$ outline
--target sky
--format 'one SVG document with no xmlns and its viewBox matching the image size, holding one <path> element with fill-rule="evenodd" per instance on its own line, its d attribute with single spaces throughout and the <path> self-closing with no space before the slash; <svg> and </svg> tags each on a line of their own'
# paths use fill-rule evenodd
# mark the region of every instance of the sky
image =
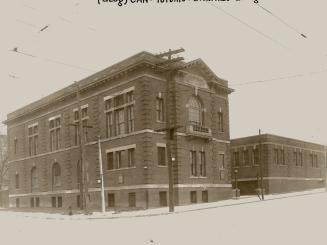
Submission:
<svg viewBox="0 0 327 245">
<path fill-rule="evenodd" d="M 182 47 L 186 50 L 182 55 L 187 62 L 201 57 L 218 76 L 229 81 L 229 86 L 236 90 L 230 96 L 230 124 L 231 138 L 257 134 L 260 127 L 263 133 L 270 133 L 318 143 L 327 144 L 327 117 L 325 111 L 326 99 L 327 57 L 327 31 L 324 25 L 327 21 L 325 12 L 327 5 L 325 0 L 306 1 L 288 0 L 260 0 L 260 7 L 251 0 L 221 2 L 193 2 L 157 4 L 154 0 L 148 4 L 128 4 L 120 8 L 116 3 L 103 3 L 99 5 L 97 0 L 19 0 L 15 1 L 0 1 L 0 26 L 1 30 L 0 47 L 0 120 L 5 121 L 7 114 L 21 107 L 143 50 L 155 53 Z M 6 133 L 6 127 L 0 124 L 0 133 Z M 18 52 L 12 52 L 15 47 Z"/>
</svg>

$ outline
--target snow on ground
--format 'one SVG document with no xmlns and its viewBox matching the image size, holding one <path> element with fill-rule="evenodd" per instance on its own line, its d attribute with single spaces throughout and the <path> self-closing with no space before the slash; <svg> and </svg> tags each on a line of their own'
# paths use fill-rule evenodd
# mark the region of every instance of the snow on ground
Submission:
<svg viewBox="0 0 327 245">
<path fill-rule="evenodd" d="M 176 208 L 176 213 L 168 215 L 167 208 L 129 212 L 114 214 L 109 212 L 105 214 L 97 213 L 90 215 L 79 215 L 69 216 L 57 214 L 27 213 L 4 211 L 0 211 L 0 244 L 116 244 L 126 244 L 141 245 L 153 244 L 157 245 L 223 244 L 249 244 L 253 245 L 260 244 L 325 244 L 326 236 L 325 231 L 327 216 L 327 193 L 320 189 L 306 192 L 266 196 L 265 201 L 258 201 L 258 197 L 246 197 L 236 200 L 229 200 L 213 203 L 193 205 Z"/>
</svg>

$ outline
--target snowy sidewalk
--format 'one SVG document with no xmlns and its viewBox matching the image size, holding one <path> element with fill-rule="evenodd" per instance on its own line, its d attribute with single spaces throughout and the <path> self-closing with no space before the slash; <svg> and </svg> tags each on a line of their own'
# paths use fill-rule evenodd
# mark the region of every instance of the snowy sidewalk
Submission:
<svg viewBox="0 0 327 245">
<path fill-rule="evenodd" d="M 208 209 L 212 209 L 232 206 L 246 204 L 261 202 L 258 196 L 242 196 L 238 199 L 232 199 L 215 202 L 196 204 L 189 205 L 183 206 L 175 206 L 175 213 L 169 213 L 168 207 L 134 211 L 130 211 L 118 212 L 110 211 L 103 213 L 99 212 L 95 212 L 89 215 L 79 214 L 75 214 L 71 216 L 64 214 L 60 214 L 33 212 L 17 212 L 8 210 L 4 210 L 0 213 L 5 213 L 9 215 L 12 215 L 20 217 L 26 217 L 38 219 L 61 220 L 79 220 L 102 219 L 115 219 L 124 218 L 143 217 L 147 217 L 163 215 L 175 215 L 180 213 L 191 212 Z M 281 199 L 301 196 L 318 194 L 322 194 L 326 193 L 325 188 L 306 191 L 289 193 L 279 194 L 273 194 L 265 195 L 265 201 L 269 201 Z"/>
</svg>

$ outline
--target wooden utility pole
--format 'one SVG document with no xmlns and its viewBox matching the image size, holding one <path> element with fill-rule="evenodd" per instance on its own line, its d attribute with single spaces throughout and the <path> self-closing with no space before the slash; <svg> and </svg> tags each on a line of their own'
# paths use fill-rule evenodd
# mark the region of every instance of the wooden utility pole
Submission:
<svg viewBox="0 0 327 245">
<path fill-rule="evenodd" d="M 263 181 L 263 165 L 261 153 L 262 148 L 261 139 L 261 129 L 259 129 L 259 151 L 258 149 L 259 154 L 260 170 L 260 178 L 261 182 L 260 186 L 261 190 L 261 200 L 264 200 L 264 196 Z"/>
<path fill-rule="evenodd" d="M 80 87 L 79 85 L 76 81 L 75 83 L 77 87 L 77 94 L 78 114 L 78 126 L 78 134 L 80 146 L 80 159 L 81 177 L 80 190 L 81 210 L 82 208 L 86 214 L 88 212 L 87 207 L 88 186 L 88 182 L 87 165 L 85 159 L 86 159 L 85 154 L 85 136 L 86 136 L 84 132 L 82 122 L 81 104 L 80 91 Z"/>
<path fill-rule="evenodd" d="M 174 129 L 171 129 L 171 114 L 170 101 L 171 97 L 170 90 L 170 85 L 172 77 L 171 74 L 173 73 L 170 71 L 168 71 L 166 85 L 166 92 L 167 90 L 166 97 L 166 126 L 167 130 L 166 131 L 166 145 L 168 160 L 168 170 L 169 190 L 169 212 L 174 212 L 174 194 L 173 171 L 171 146 L 171 142 L 174 138 Z M 171 57 L 168 58 L 171 59 Z"/>
<path fill-rule="evenodd" d="M 101 142 L 101 138 L 102 137 L 98 136 L 98 145 L 99 161 L 100 178 L 101 182 L 101 207 L 102 213 L 105 213 L 105 202 L 104 185 L 104 179 L 103 172 L 102 159 Z"/>
<path fill-rule="evenodd" d="M 182 68 L 171 67 L 172 64 L 184 59 L 181 57 L 172 59 L 172 55 L 180 53 L 186 51 L 182 48 L 177 50 L 170 50 L 162 54 L 156 56 L 162 58 L 167 56 L 167 60 L 157 65 L 166 70 L 166 99 L 165 106 L 166 128 L 158 131 L 166 131 L 166 148 L 168 159 L 167 167 L 168 171 L 169 205 L 169 212 L 174 212 L 175 201 L 174 200 L 174 168 L 173 163 L 176 161 L 177 157 L 172 155 L 172 141 L 175 140 L 176 134 L 176 129 L 179 127 L 176 125 L 176 108 L 172 108 L 171 104 L 176 105 L 174 102 L 175 98 L 175 84 L 173 84 L 173 75 L 177 70 Z M 177 150 L 173 153 L 177 154 Z"/>
</svg>

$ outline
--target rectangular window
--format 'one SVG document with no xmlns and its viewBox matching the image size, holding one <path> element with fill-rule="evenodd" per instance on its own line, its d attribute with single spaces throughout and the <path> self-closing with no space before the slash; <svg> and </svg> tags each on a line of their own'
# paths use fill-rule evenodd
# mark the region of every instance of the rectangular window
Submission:
<svg viewBox="0 0 327 245">
<path fill-rule="evenodd" d="M 275 148 L 274 151 L 274 163 L 278 165 L 279 163 L 279 152 L 277 148 Z"/>
<path fill-rule="evenodd" d="M 57 198 L 58 208 L 61 208 L 62 206 L 62 197 L 60 196 Z"/>
<path fill-rule="evenodd" d="M 81 109 L 82 119 L 82 120 L 87 118 L 88 116 L 88 107 L 85 107 Z"/>
<path fill-rule="evenodd" d="M 37 197 L 35 199 L 35 207 L 40 207 L 40 199 L 41 198 Z"/>
<path fill-rule="evenodd" d="M 134 107 L 133 103 L 135 98 L 134 97 L 134 91 L 129 91 L 129 92 L 115 96 L 114 98 L 105 99 L 105 106 L 107 137 L 112 137 L 116 135 L 122 135 L 120 134 L 130 133 L 135 131 L 135 125 L 134 127 L 135 122 Z"/>
<path fill-rule="evenodd" d="M 127 107 L 127 133 L 135 132 L 134 131 L 134 109 L 133 105 Z"/>
<path fill-rule="evenodd" d="M 115 153 L 115 157 L 116 169 L 118 169 L 122 168 L 122 151 L 116 151 Z"/>
<path fill-rule="evenodd" d="M 111 170 L 114 169 L 113 154 L 113 152 L 109 152 L 108 154 L 107 152 L 107 170 Z"/>
<path fill-rule="evenodd" d="M 77 124 L 75 127 L 74 125 L 74 143 L 75 145 L 79 145 L 80 143 L 79 126 L 78 128 Z"/>
<path fill-rule="evenodd" d="M 120 94 L 122 95 L 116 95 L 118 96 L 114 97 L 114 106 L 117 107 L 125 104 L 124 99 L 124 94 Z"/>
<path fill-rule="evenodd" d="M 77 208 L 80 208 L 81 206 L 81 200 L 80 195 L 77 195 L 76 198 L 76 204 Z"/>
<path fill-rule="evenodd" d="M 190 151 L 190 155 L 191 167 L 191 176 L 197 176 L 197 162 L 196 155 L 196 151 L 192 151 L 194 150 Z"/>
<path fill-rule="evenodd" d="M 129 207 L 136 207 L 136 193 L 134 192 L 132 193 L 128 193 Z"/>
<path fill-rule="evenodd" d="M 284 149 L 280 149 L 280 163 L 281 165 L 285 165 L 286 164 L 285 159 L 285 153 Z"/>
<path fill-rule="evenodd" d="M 206 190 L 207 191 L 202 191 L 202 202 L 206 202 L 204 203 L 208 202 L 208 191 Z"/>
<path fill-rule="evenodd" d="M 224 170 L 220 170 L 219 173 L 219 179 L 221 180 L 225 180 L 225 175 Z"/>
<path fill-rule="evenodd" d="M 258 148 L 254 148 L 256 149 L 253 149 L 253 164 L 255 165 L 259 165 L 259 152 Z"/>
<path fill-rule="evenodd" d="M 56 197 L 51 197 L 52 208 L 53 207 L 54 209 L 57 205 L 56 201 Z"/>
<path fill-rule="evenodd" d="M 219 154 L 218 155 L 218 167 L 220 167 L 222 169 L 226 168 L 225 167 L 225 154 L 221 153 Z"/>
<path fill-rule="evenodd" d="M 30 207 L 33 208 L 34 208 L 34 197 L 30 198 Z"/>
<path fill-rule="evenodd" d="M 80 143 L 80 128 L 79 130 L 80 117 L 79 113 L 80 113 L 81 110 L 82 129 L 83 135 L 81 136 L 85 138 L 83 138 L 87 143 L 88 139 L 88 118 L 89 120 L 88 113 L 88 105 L 85 105 L 80 108 L 80 111 L 79 110 L 78 108 L 76 109 L 74 109 L 74 122 L 75 126 L 74 133 L 74 143 L 75 145 L 79 145 Z"/>
<path fill-rule="evenodd" d="M 113 108 L 113 99 L 107 99 L 105 102 L 105 110 L 109 110 Z"/>
<path fill-rule="evenodd" d="M 159 194 L 159 198 L 160 206 L 162 207 L 166 207 L 168 205 L 167 200 L 167 192 L 165 191 L 160 191 Z"/>
<path fill-rule="evenodd" d="M 164 121 L 164 99 L 162 98 L 157 97 L 156 100 L 156 117 L 157 121 Z"/>
<path fill-rule="evenodd" d="M 249 156 L 249 151 L 248 150 L 244 150 L 243 153 L 243 161 L 245 166 L 250 165 Z"/>
<path fill-rule="evenodd" d="M 314 155 L 312 152 L 310 155 L 311 161 L 311 165 L 313 169 L 314 167 Z"/>
<path fill-rule="evenodd" d="M 293 154 L 293 160 L 296 166 L 299 166 L 298 155 L 297 151 L 294 151 Z"/>
<path fill-rule="evenodd" d="M 52 151 L 60 149 L 61 133 L 61 121 L 60 117 L 56 117 L 58 118 L 51 119 L 49 122 L 50 143 L 50 151 Z"/>
<path fill-rule="evenodd" d="M 20 199 L 18 198 L 16 198 L 16 208 L 19 208 L 20 206 Z"/>
<path fill-rule="evenodd" d="M 239 153 L 240 152 L 236 151 L 233 153 L 234 159 L 234 166 L 236 167 L 240 166 L 240 162 Z"/>
<path fill-rule="evenodd" d="M 113 112 L 107 112 L 106 115 L 106 129 L 107 137 L 113 137 L 114 135 L 113 120 Z"/>
<path fill-rule="evenodd" d="M 318 155 L 316 154 L 314 154 L 314 167 L 317 168 L 319 167 L 318 160 Z"/>
<path fill-rule="evenodd" d="M 125 121 L 124 112 L 125 114 L 124 108 L 122 109 L 116 110 L 115 113 L 115 121 L 116 135 L 120 135 L 125 133 Z"/>
<path fill-rule="evenodd" d="M 79 113 L 78 109 L 76 110 L 74 110 L 74 121 L 79 121 Z"/>
<path fill-rule="evenodd" d="M 134 167 L 135 165 L 135 149 L 133 148 L 129 149 L 128 150 L 128 167 Z"/>
<path fill-rule="evenodd" d="M 197 192 L 195 191 L 191 191 L 190 194 L 190 199 L 191 203 L 197 203 Z"/>
<path fill-rule="evenodd" d="M 14 154 L 16 155 L 18 152 L 18 140 L 16 137 L 14 140 Z"/>
<path fill-rule="evenodd" d="M 299 158 L 300 166 L 303 166 L 303 152 L 301 152 L 303 151 L 299 152 Z"/>
<path fill-rule="evenodd" d="M 28 142 L 29 156 L 36 155 L 38 151 L 38 125 L 32 125 L 28 127 Z"/>
<path fill-rule="evenodd" d="M 205 175 L 206 177 L 206 158 L 205 153 L 204 151 L 200 151 L 200 176 L 204 177 Z"/>
<path fill-rule="evenodd" d="M 82 119 L 81 117 L 82 121 L 82 124 L 83 136 L 86 143 L 88 140 L 88 118 L 89 120 L 88 113 L 88 107 L 85 107 L 81 109 Z"/>
<path fill-rule="evenodd" d="M 223 132 L 224 130 L 223 115 L 223 113 L 222 112 L 218 112 L 218 130 L 219 132 Z"/>
<path fill-rule="evenodd" d="M 126 95 L 126 102 L 129 103 L 133 102 L 134 100 L 134 91 L 129 91 L 131 92 L 127 92 Z"/>
<path fill-rule="evenodd" d="M 157 147 L 158 159 L 158 165 L 161 166 L 165 166 L 166 164 L 166 148 L 164 147 Z"/>
<path fill-rule="evenodd" d="M 115 195 L 112 193 L 108 193 L 108 208 L 114 208 L 115 206 Z"/>
<path fill-rule="evenodd" d="M 19 189 L 20 182 L 19 179 L 19 174 L 16 174 L 15 177 L 15 188 L 18 189 Z"/>
</svg>

